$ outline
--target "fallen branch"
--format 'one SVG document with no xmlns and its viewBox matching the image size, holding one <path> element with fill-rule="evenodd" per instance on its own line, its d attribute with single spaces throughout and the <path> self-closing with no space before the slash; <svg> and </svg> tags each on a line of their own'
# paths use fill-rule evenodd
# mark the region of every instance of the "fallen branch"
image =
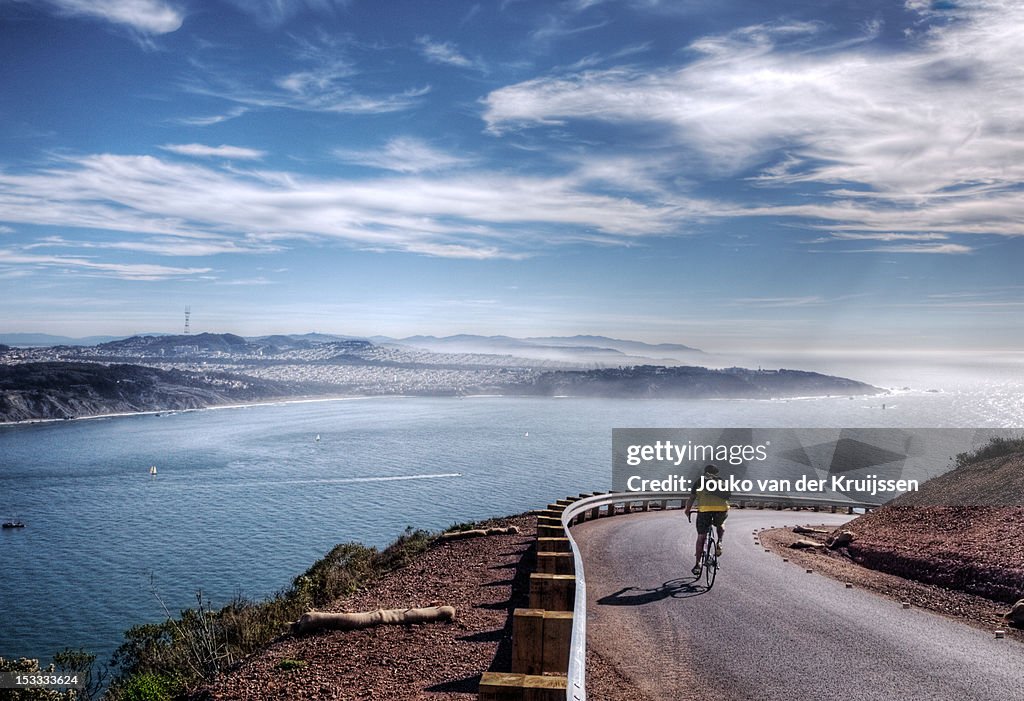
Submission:
<svg viewBox="0 0 1024 701">
<path fill-rule="evenodd" d="M 456 611 L 451 605 L 435 607 L 400 609 L 382 609 L 368 612 L 348 613 L 308 612 L 302 615 L 300 619 L 292 624 L 292 632 L 297 635 L 323 630 L 356 630 L 381 625 L 404 625 L 420 623 L 452 621 Z"/>
<path fill-rule="evenodd" d="M 511 535 L 519 533 L 519 528 L 515 526 L 511 526 L 506 528 L 495 527 L 484 529 L 476 529 L 461 531 L 448 532 L 441 535 L 438 539 L 445 541 L 457 540 L 495 535 Z"/>
</svg>

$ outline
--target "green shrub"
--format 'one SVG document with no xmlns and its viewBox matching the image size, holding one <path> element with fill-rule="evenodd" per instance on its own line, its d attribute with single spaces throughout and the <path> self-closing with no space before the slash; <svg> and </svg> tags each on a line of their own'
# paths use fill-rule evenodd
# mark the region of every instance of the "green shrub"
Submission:
<svg viewBox="0 0 1024 701">
<path fill-rule="evenodd" d="M 304 660 L 286 659 L 281 660 L 277 663 L 276 668 L 283 671 L 292 671 L 306 667 L 309 664 Z"/>
<path fill-rule="evenodd" d="M 181 683 L 170 675 L 147 672 L 131 676 L 120 685 L 115 690 L 116 698 L 120 701 L 172 701 L 183 689 Z"/>
<path fill-rule="evenodd" d="M 991 439 L 989 443 L 974 451 L 959 453 L 955 459 L 955 467 L 960 468 L 990 459 L 1024 452 L 1024 437 L 1013 437 L 1007 438 L 998 436 Z"/>
</svg>

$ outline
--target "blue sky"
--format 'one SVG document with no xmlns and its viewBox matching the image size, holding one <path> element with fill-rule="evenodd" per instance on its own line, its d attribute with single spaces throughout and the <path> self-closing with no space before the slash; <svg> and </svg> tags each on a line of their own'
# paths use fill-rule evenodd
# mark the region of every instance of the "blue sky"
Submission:
<svg viewBox="0 0 1024 701">
<path fill-rule="evenodd" d="M 1024 8 L 1015 2 L 663 2 L 648 0 L 388 2 L 309 0 L 0 0 L 0 328 L 82 335 L 181 330 L 185 306 L 192 309 L 192 330 L 247 334 L 317 331 L 361 335 L 482 333 L 520 336 L 589 333 L 692 345 L 713 350 L 894 348 L 1021 349 L 1024 322 L 1024 75 L 1018 59 Z"/>
</svg>

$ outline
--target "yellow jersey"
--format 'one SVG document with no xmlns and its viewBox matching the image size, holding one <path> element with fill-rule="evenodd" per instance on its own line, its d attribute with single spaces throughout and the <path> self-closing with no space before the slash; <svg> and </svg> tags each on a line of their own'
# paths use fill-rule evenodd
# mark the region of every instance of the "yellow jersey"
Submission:
<svg viewBox="0 0 1024 701">
<path fill-rule="evenodd" d="M 700 489 L 693 491 L 698 512 L 720 512 L 729 510 L 728 498 L 727 494 L 718 493 Z"/>
</svg>

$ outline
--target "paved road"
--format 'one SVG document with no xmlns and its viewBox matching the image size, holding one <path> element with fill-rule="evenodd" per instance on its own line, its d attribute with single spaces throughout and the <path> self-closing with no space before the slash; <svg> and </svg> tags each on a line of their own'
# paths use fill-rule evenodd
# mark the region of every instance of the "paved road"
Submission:
<svg viewBox="0 0 1024 701">
<path fill-rule="evenodd" d="M 695 533 L 681 511 L 654 512 L 596 520 L 572 528 L 583 558 L 588 594 L 588 645 L 652 698 L 679 701 L 683 699 L 811 701 L 819 699 L 974 701 L 1024 699 L 1024 645 L 918 609 L 903 610 L 900 604 L 805 570 L 754 544 L 754 529 L 808 522 L 840 524 L 849 517 L 826 514 L 733 510 L 728 519 L 723 565 L 713 589 L 706 593 L 691 574 Z"/>
</svg>

